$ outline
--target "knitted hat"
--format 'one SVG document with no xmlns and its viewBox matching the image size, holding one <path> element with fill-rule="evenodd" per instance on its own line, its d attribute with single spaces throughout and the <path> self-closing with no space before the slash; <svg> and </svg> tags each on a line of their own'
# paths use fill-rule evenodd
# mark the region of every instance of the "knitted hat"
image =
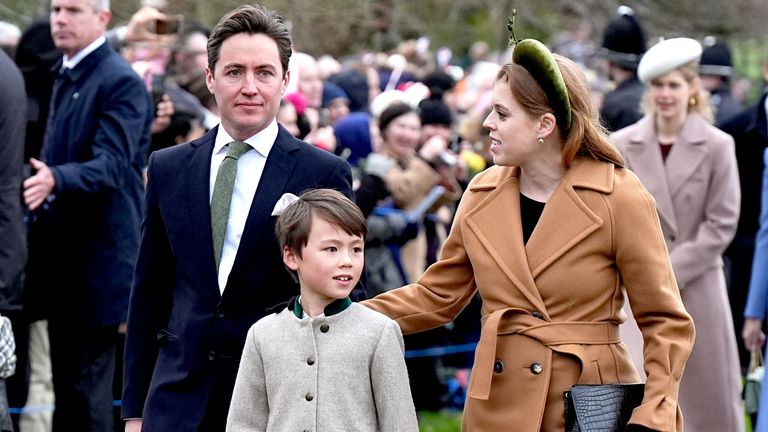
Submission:
<svg viewBox="0 0 768 432">
<path fill-rule="evenodd" d="M 284 98 L 293 104 L 296 110 L 298 115 L 302 115 L 308 106 L 307 98 L 300 92 L 296 91 L 297 92 L 291 92 L 284 95 Z"/>
<path fill-rule="evenodd" d="M 638 78 L 647 85 L 650 81 L 679 67 L 699 59 L 702 53 L 702 48 L 698 41 L 688 38 L 674 38 L 664 40 L 655 45 L 648 50 L 642 58 L 638 66 Z"/>
<path fill-rule="evenodd" d="M 712 37 L 706 37 L 704 43 L 705 47 L 702 52 L 699 71 L 702 75 L 715 75 L 727 77 L 732 74 L 732 61 L 730 49 L 725 42 L 716 40 Z"/>
<path fill-rule="evenodd" d="M 637 67 L 639 61 L 646 49 L 645 34 L 632 9 L 626 6 L 620 6 L 617 12 L 618 16 L 608 23 L 604 31 L 600 54 L 610 61 L 615 63 L 622 67 L 633 70 Z"/>
<path fill-rule="evenodd" d="M 425 86 L 429 88 L 430 92 L 430 99 L 437 99 L 442 98 L 443 94 L 452 89 L 455 85 L 455 80 L 451 76 L 444 72 L 438 70 L 429 73 L 424 77 L 422 81 Z"/>
<path fill-rule="evenodd" d="M 453 122 L 451 112 L 447 105 L 440 100 L 434 99 L 425 99 L 419 103 L 419 112 L 422 125 L 444 125 L 450 127 Z"/>
<path fill-rule="evenodd" d="M 350 102 L 349 107 L 351 112 L 364 111 L 368 110 L 369 100 L 369 90 L 367 78 L 361 73 L 355 70 L 349 69 L 340 72 L 329 77 L 328 81 L 332 82 L 340 87 L 348 95 Z"/>
<path fill-rule="evenodd" d="M 323 81 L 323 88 L 322 101 L 321 106 L 326 109 L 330 104 L 333 101 L 340 98 L 349 101 L 349 99 L 345 91 L 340 87 L 334 83 L 329 81 Z"/>
<path fill-rule="evenodd" d="M 370 126 L 371 118 L 369 114 L 362 112 L 354 112 L 333 124 L 333 129 L 337 140 L 336 155 L 342 155 L 347 154 L 346 159 L 350 165 L 356 166 L 359 160 L 368 156 L 372 150 L 372 142 L 370 132 Z"/>
</svg>

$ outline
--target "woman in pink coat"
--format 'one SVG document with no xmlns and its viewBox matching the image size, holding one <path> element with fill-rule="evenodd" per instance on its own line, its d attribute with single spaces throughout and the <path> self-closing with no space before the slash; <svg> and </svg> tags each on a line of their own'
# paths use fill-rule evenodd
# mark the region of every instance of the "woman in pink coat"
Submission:
<svg viewBox="0 0 768 432">
<path fill-rule="evenodd" d="M 712 113 L 698 78 L 698 62 L 702 49 L 697 41 L 686 38 L 664 40 L 650 49 L 643 57 L 638 68 L 638 75 L 648 88 L 646 96 L 647 114 L 637 123 L 614 133 L 611 137 L 625 157 L 629 167 L 635 172 L 656 201 L 662 228 L 684 305 L 696 324 L 697 338 L 680 387 L 680 402 L 686 421 L 686 429 L 692 431 L 744 431 L 744 412 L 741 399 L 740 366 L 724 275 L 721 255 L 735 234 L 740 210 L 740 190 L 733 138 L 711 126 Z M 635 344 L 627 343 L 635 356 L 642 355 L 642 340 L 635 337 Z"/>
<path fill-rule="evenodd" d="M 497 76 L 493 92 L 493 109 L 483 124 L 490 132 L 492 156 L 496 165 L 475 176 L 464 194 L 439 260 L 416 283 L 384 293 L 364 304 L 395 319 L 405 333 L 423 331 L 451 321 L 478 292 L 483 299 L 481 336 L 476 352 L 463 419 L 463 430 L 473 432 L 504 431 L 564 431 L 563 393 L 576 384 L 634 383 L 640 380 L 627 348 L 619 339 L 618 325 L 626 318 L 622 310 L 624 285 L 647 343 L 645 367 L 648 377 L 642 402 L 630 417 L 631 430 L 682 431 L 683 421 L 677 403 L 678 384 L 694 339 L 693 323 L 683 307 L 667 253 L 653 199 L 624 164 L 621 154 L 611 145 L 592 106 L 585 76 L 572 61 L 551 54 L 539 41 L 524 40 L 514 49 L 513 62 L 504 66 Z"/>
</svg>

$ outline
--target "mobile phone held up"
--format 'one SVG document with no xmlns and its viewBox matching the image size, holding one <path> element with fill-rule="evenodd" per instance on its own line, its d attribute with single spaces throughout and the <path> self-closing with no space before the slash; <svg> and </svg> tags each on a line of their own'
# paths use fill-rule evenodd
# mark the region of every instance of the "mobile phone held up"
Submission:
<svg viewBox="0 0 768 432">
<path fill-rule="evenodd" d="M 152 27 L 155 34 L 162 35 L 174 35 L 178 34 L 181 30 L 183 23 L 184 18 L 183 15 L 168 15 L 163 19 L 158 19 L 154 20 Z"/>
<path fill-rule="evenodd" d="M 158 104 L 162 101 L 162 97 L 165 93 L 165 75 L 159 74 L 152 77 L 151 89 L 151 94 L 153 102 L 153 106 L 156 111 Z"/>
</svg>

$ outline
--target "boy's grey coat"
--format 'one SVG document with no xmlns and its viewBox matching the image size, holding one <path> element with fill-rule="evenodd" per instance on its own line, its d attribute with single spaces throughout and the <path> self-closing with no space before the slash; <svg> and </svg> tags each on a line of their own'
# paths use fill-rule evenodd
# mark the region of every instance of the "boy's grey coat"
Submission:
<svg viewBox="0 0 768 432">
<path fill-rule="evenodd" d="M 379 313 L 353 303 L 349 308 L 335 315 L 298 319 L 290 308 L 260 320 L 249 329 L 238 373 L 227 422 L 227 431 L 297 431 L 398 432 L 419 431 L 409 386 L 401 331 L 396 323 Z"/>
</svg>

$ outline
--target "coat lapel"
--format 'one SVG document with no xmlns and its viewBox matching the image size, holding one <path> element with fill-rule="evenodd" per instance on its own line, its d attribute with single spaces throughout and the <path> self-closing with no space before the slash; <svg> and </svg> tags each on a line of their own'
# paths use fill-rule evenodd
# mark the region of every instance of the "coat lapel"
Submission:
<svg viewBox="0 0 768 432">
<path fill-rule="evenodd" d="M 473 184 L 472 189 L 495 188 L 487 198 L 475 208 L 468 213 L 466 217 L 467 225 L 477 237 L 482 245 L 511 282 L 537 310 L 546 310 L 530 271 L 524 245 L 520 219 L 519 186 L 516 168 L 512 176 L 503 178 L 498 184 Z M 499 218 L 503 216 L 509 218 L 508 224 Z"/>
<path fill-rule="evenodd" d="M 638 176 L 644 186 L 655 199 L 660 219 L 669 229 L 670 233 L 677 233 L 676 219 L 671 192 L 666 173 L 666 169 L 655 133 L 654 121 L 652 116 L 646 115 L 638 124 L 637 130 L 630 138 L 624 154 L 630 169 Z"/>
<path fill-rule="evenodd" d="M 291 138 L 286 130 L 280 127 L 277 139 L 269 154 L 255 195 L 246 222 L 231 274 L 237 272 L 242 265 L 249 265 L 241 260 L 248 255 L 246 251 L 259 245 L 259 239 L 264 235 L 271 235 L 271 224 L 268 233 L 263 230 L 268 222 L 275 205 L 284 192 L 289 179 L 296 165 L 296 159 L 290 157 L 290 153 L 299 149 L 298 143 Z"/>
<path fill-rule="evenodd" d="M 203 284 L 206 296 L 214 303 L 218 303 L 221 295 L 218 287 L 217 272 L 213 250 L 213 243 L 211 229 L 210 200 L 210 180 L 211 156 L 218 127 L 215 127 L 200 139 L 189 143 L 195 150 L 188 164 L 187 171 L 190 175 L 190 181 L 189 186 L 186 190 L 187 200 L 187 208 L 190 214 L 190 220 L 195 222 L 202 229 L 190 229 L 188 234 L 195 237 L 195 244 L 201 245 L 200 254 L 201 264 L 207 269 L 201 274 L 210 275 L 210 280 Z"/>
<path fill-rule="evenodd" d="M 575 161 L 566 173 L 565 178 L 556 189 L 548 201 L 525 249 L 532 275 L 534 279 L 553 263 L 583 239 L 603 225 L 603 221 L 583 202 L 574 188 L 589 188 L 605 193 L 611 193 L 613 185 L 613 165 L 585 159 Z"/>
<path fill-rule="evenodd" d="M 667 159 L 665 167 L 667 179 L 671 196 L 674 196 L 691 176 L 697 171 L 708 152 L 708 146 L 700 145 L 705 142 L 704 130 L 706 130 L 705 121 L 702 117 L 694 113 L 690 113 L 678 134 L 677 141 L 672 147 Z"/>
</svg>

